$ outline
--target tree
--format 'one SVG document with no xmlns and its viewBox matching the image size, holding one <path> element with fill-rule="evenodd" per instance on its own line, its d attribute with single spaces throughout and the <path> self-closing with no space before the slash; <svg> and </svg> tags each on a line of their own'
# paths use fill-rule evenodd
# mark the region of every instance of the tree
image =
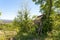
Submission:
<svg viewBox="0 0 60 40">
<path fill-rule="evenodd" d="M 23 40 L 23 39 L 25 40 L 24 38 L 27 38 L 28 39 L 28 36 L 29 38 L 31 37 L 31 34 L 33 34 L 35 30 L 35 25 L 33 23 L 34 23 L 33 20 L 30 17 L 29 15 L 30 13 L 27 9 L 19 11 L 17 17 L 15 18 L 14 22 L 13 22 L 14 26 L 15 26 L 19 28 L 19 32 L 17 33 L 16 38 L 17 38 L 17 40 L 20 39 Z M 30 37 L 29 37 L 30 36 Z"/>
<path fill-rule="evenodd" d="M 58 0 L 33 0 L 33 2 L 36 2 L 34 3 L 40 5 L 40 12 L 44 14 L 41 15 L 43 15 L 42 20 L 42 25 L 43 25 L 41 30 L 43 30 L 39 32 L 42 33 L 42 32 L 45 33 L 47 33 L 47 32 L 52 30 L 53 21 L 51 17 L 51 15 L 55 13 L 57 8 L 60 8 L 59 4 L 60 6 L 60 1 Z"/>
</svg>

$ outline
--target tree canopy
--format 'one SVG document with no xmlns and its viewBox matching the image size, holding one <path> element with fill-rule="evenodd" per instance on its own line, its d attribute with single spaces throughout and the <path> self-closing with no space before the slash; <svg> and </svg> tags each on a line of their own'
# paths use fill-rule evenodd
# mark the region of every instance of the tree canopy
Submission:
<svg viewBox="0 0 60 40">
<path fill-rule="evenodd" d="M 36 3 L 34 4 L 40 5 L 40 11 L 42 14 L 43 15 L 44 14 L 46 16 L 43 16 L 42 21 L 43 22 L 42 25 L 43 25 L 42 28 L 43 26 L 42 31 L 47 32 L 49 29 L 51 31 L 52 30 L 52 26 L 54 22 L 53 21 L 51 15 L 56 14 L 57 13 L 58 15 L 58 11 L 56 10 L 60 9 L 60 1 L 58 0 L 34 0 L 32 1 Z"/>
</svg>

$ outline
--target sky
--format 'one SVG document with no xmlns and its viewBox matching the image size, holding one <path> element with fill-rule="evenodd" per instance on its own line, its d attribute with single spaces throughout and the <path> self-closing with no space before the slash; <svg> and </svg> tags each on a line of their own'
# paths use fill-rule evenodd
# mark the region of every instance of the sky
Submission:
<svg viewBox="0 0 60 40">
<path fill-rule="evenodd" d="M 22 7 L 23 6 L 26 4 L 28 8 L 29 9 L 31 14 L 30 13 L 31 16 L 36 15 L 40 15 L 39 10 L 39 6 L 37 4 L 36 6 L 34 2 L 31 1 L 33 0 L 0 0 L 0 12 L 2 13 L 0 17 L 0 19 L 5 19 L 12 20 L 17 16 L 18 12 L 18 9 L 19 11 Z"/>
</svg>

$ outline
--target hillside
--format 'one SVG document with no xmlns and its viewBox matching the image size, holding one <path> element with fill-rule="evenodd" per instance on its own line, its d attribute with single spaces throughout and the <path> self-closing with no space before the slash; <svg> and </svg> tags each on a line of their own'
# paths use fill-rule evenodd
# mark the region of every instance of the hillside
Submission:
<svg viewBox="0 0 60 40">
<path fill-rule="evenodd" d="M 0 23 L 6 24 L 7 23 L 11 23 L 13 21 L 11 20 L 0 19 Z"/>
</svg>

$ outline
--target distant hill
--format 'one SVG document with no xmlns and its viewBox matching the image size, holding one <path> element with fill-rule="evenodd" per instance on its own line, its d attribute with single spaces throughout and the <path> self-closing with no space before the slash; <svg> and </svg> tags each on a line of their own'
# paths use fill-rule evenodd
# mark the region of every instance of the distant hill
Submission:
<svg viewBox="0 0 60 40">
<path fill-rule="evenodd" d="M 7 23 L 11 23 L 13 21 L 11 20 L 0 19 L 0 23 L 5 23 L 3 24 Z"/>
</svg>

